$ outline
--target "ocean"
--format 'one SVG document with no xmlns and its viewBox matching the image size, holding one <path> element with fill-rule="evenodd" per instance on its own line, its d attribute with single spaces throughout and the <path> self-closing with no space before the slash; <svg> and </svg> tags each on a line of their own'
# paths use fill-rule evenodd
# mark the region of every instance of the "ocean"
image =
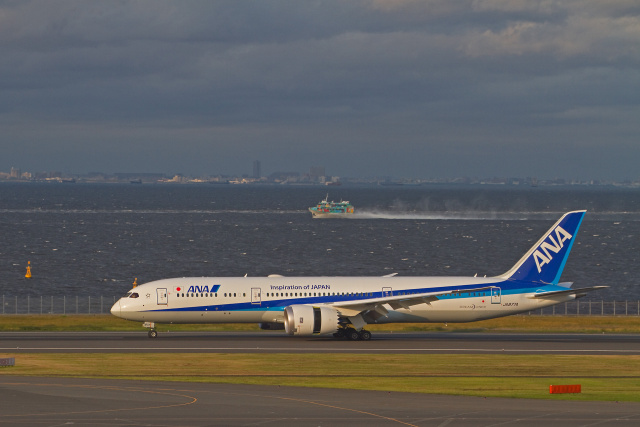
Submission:
<svg viewBox="0 0 640 427">
<path fill-rule="evenodd" d="M 561 280 L 575 282 L 575 286 L 607 285 L 611 288 L 588 295 L 593 300 L 640 300 L 640 266 L 638 261 L 640 229 L 640 190 L 631 188 L 571 186 L 541 187 L 438 185 L 410 186 L 343 186 L 339 187 L 252 185 L 172 185 L 8 183 L 0 183 L 0 296 L 120 296 L 130 289 L 135 278 L 140 283 L 171 277 L 200 276 L 265 276 L 273 273 L 289 276 L 379 276 L 395 273 L 402 276 L 493 276 L 507 271 L 565 211 L 584 209 L 588 211 Z M 351 219 L 313 219 L 307 209 L 328 195 L 330 200 L 350 200 L 357 210 Z M 24 278 L 28 261 L 31 266 L 32 278 Z"/>
</svg>

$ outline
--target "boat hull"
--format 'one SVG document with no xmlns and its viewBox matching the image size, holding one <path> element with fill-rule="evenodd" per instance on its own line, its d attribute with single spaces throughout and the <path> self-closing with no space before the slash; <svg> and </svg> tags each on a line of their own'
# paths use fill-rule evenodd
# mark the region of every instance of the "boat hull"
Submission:
<svg viewBox="0 0 640 427">
<path fill-rule="evenodd" d="M 310 207 L 309 211 L 311 212 L 313 218 L 348 218 L 352 216 L 354 212 L 323 212 L 312 210 Z"/>
</svg>

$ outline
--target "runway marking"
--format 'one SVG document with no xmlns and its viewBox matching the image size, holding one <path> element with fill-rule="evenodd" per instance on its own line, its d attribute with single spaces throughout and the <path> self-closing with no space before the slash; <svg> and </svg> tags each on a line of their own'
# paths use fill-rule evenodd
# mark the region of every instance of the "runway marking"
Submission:
<svg viewBox="0 0 640 427">
<path fill-rule="evenodd" d="M 336 409 L 358 413 L 372 416 L 378 418 L 384 419 L 401 424 L 414 427 L 419 427 L 416 425 L 393 418 L 364 411 L 353 409 L 341 407 L 333 405 L 299 399 L 294 398 L 278 397 L 278 399 L 295 401 L 304 403 Z"/>
<path fill-rule="evenodd" d="M 369 412 L 348 408 L 338 406 L 326 403 L 295 398 L 250 393 L 227 392 L 215 391 L 204 391 L 208 393 L 228 395 L 247 396 L 283 400 L 298 402 L 319 406 L 348 411 L 371 416 L 382 419 L 413 427 L 419 427 L 416 425 L 393 418 Z M 185 391 L 194 392 L 191 390 L 183 390 Z"/>
<path fill-rule="evenodd" d="M 79 414 L 101 413 L 125 411 L 133 411 L 188 406 L 196 403 L 198 399 L 195 397 L 182 394 L 170 393 L 163 391 L 154 391 L 148 390 L 138 387 L 97 386 L 87 385 L 69 385 L 50 383 L 28 383 L 24 382 L 8 383 L 1 383 L 2 386 L 36 386 L 40 387 L 44 386 L 53 387 L 96 389 L 119 391 L 124 391 L 144 393 L 155 394 L 160 394 L 172 396 L 183 397 L 191 400 L 187 402 L 175 404 L 152 406 L 147 406 L 131 408 L 124 408 L 97 410 L 62 412 L 55 412 L 32 414 L 0 414 L 0 419 L 12 417 L 13 418 L 19 417 L 36 416 L 43 416 Z"/>
</svg>

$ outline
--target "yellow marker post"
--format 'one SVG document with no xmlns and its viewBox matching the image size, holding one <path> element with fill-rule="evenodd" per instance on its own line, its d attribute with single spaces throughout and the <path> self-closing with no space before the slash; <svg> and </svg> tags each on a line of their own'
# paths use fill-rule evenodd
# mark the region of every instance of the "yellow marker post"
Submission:
<svg viewBox="0 0 640 427">
<path fill-rule="evenodd" d="M 137 285 L 137 278 L 134 278 L 133 287 L 135 288 Z"/>
<path fill-rule="evenodd" d="M 26 272 L 25 277 L 27 278 L 31 278 L 32 276 L 30 264 L 30 261 L 28 261 L 28 266 L 26 268 Z"/>
</svg>

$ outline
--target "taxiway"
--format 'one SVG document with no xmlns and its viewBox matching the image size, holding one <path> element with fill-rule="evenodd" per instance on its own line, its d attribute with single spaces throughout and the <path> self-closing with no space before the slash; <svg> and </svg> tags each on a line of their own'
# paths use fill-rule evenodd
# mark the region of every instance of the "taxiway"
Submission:
<svg viewBox="0 0 640 427">
<path fill-rule="evenodd" d="M 256 425 L 298 426 L 302 425 L 389 426 L 490 426 L 515 424 L 521 426 L 557 425 L 568 426 L 636 426 L 640 421 L 640 403 L 588 402 L 470 397 L 372 391 L 197 383 L 122 381 L 110 380 L 0 376 L 0 424 L 13 425 L 108 425 L 112 426 L 153 425 L 171 426 Z"/>
</svg>

